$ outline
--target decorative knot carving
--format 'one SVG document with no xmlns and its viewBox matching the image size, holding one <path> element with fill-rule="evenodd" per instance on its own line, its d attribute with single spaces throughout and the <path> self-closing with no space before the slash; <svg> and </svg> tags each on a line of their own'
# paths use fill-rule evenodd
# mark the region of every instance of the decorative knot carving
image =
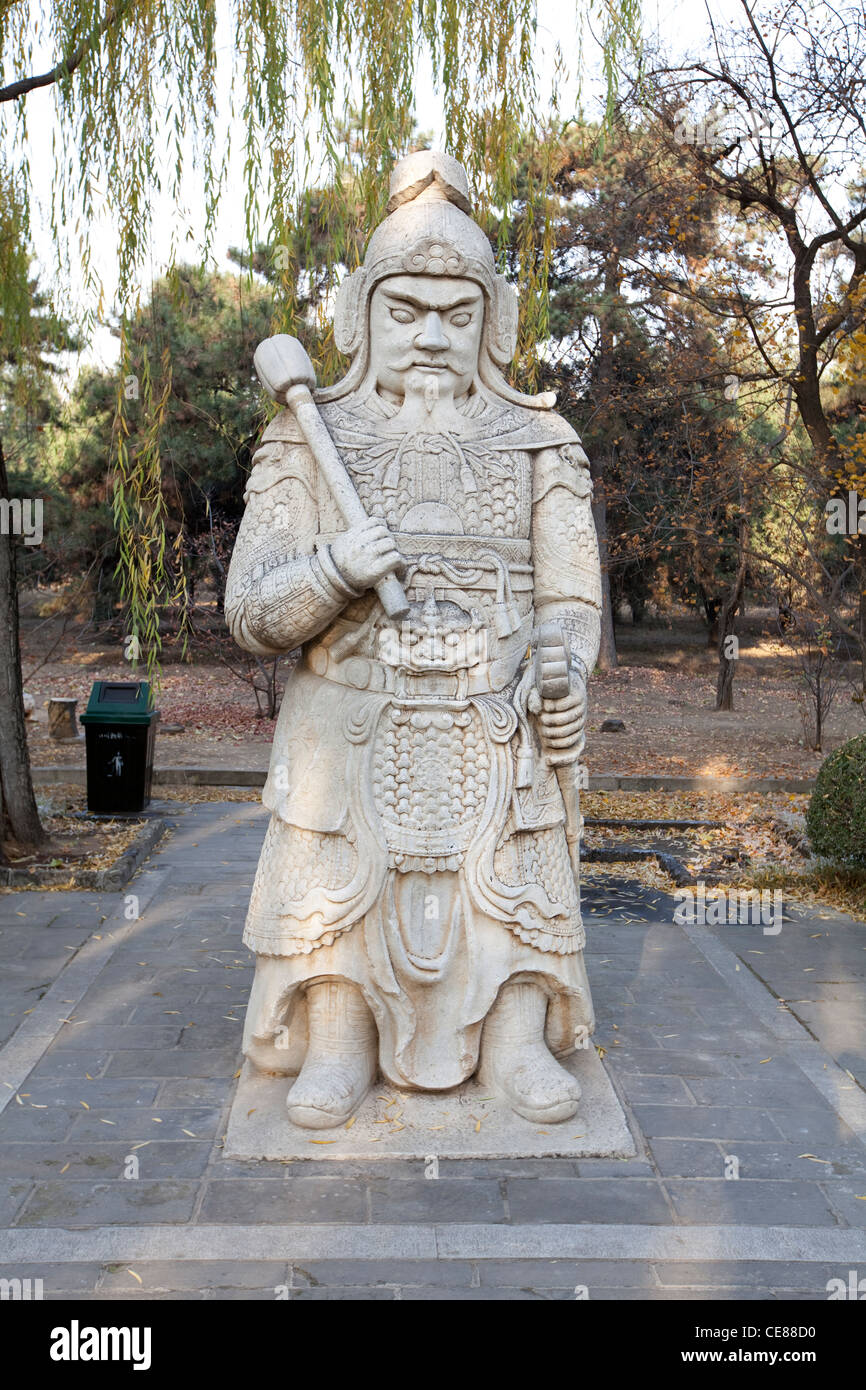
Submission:
<svg viewBox="0 0 866 1390">
<path fill-rule="evenodd" d="M 466 274 L 466 264 L 464 258 L 452 247 L 432 238 L 428 238 L 414 246 L 405 256 L 403 263 L 407 273 L 420 274 L 444 275 L 457 277 Z"/>
</svg>

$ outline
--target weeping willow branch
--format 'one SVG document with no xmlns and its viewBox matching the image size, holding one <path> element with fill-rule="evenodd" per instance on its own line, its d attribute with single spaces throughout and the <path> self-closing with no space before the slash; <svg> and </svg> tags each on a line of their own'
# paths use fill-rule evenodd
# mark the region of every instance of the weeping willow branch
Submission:
<svg viewBox="0 0 866 1390">
<path fill-rule="evenodd" d="M 43 74 L 20 80 L 4 87 L 0 87 L 0 103 L 17 100 L 34 90 L 48 86 L 67 78 L 80 66 L 85 56 L 97 46 L 103 34 L 122 19 L 129 8 L 131 0 L 126 0 L 108 13 L 104 20 L 98 26 L 96 32 L 83 42 L 64 59 L 60 61 L 49 71 Z"/>
<path fill-rule="evenodd" d="M 505 267 L 512 210 L 520 197 L 531 210 L 520 227 L 516 271 L 522 301 L 514 380 L 531 390 L 537 373 L 536 345 L 548 332 L 547 277 L 554 235 L 542 136 L 556 95 L 539 93 L 536 0 L 251 0 L 69 0 L 44 0 L 36 7 L 17 0 L 0 6 L 0 47 L 4 73 L 32 72 L 37 48 L 66 54 L 50 71 L 0 88 L 0 121 L 5 147 L 16 152 L 25 218 L 31 182 L 27 121 L 28 93 L 48 86 L 55 102 L 51 228 L 58 257 L 56 279 L 70 283 L 73 260 L 83 271 L 87 330 L 105 320 L 105 294 L 91 230 L 108 219 L 116 230 L 116 307 L 121 326 L 121 380 L 138 375 L 140 391 L 135 405 L 119 385 L 110 468 L 128 629 L 151 666 L 159 659 L 161 610 L 186 607 L 181 521 L 169 515 L 160 437 L 171 397 L 171 366 L 158 322 L 148 325 L 149 347 L 142 361 L 132 361 L 130 330 L 139 320 L 142 289 L 151 280 L 154 208 L 186 206 L 191 159 L 204 212 L 200 260 L 208 264 L 222 198 L 237 198 L 243 205 L 247 262 L 261 243 L 285 253 L 272 267 L 273 329 L 312 337 L 319 378 L 326 385 L 343 369 L 328 320 L 331 290 L 359 261 L 369 230 L 382 218 L 392 162 L 416 146 L 415 95 L 421 64 L 428 64 L 445 113 L 445 148 L 464 163 L 475 188 L 478 221 L 498 224 L 500 261 Z M 600 14 L 609 110 L 621 52 L 639 36 L 640 0 L 577 0 L 574 33 L 562 32 L 556 44 L 554 85 L 580 61 L 582 23 Z M 534 135 L 542 155 L 533 161 L 528 198 L 518 186 L 522 150 Z M 169 277 L 186 247 L 178 217 L 167 268 Z M 149 363 L 160 363 L 156 382 Z M 307 293 L 315 276 L 319 293 Z"/>
</svg>

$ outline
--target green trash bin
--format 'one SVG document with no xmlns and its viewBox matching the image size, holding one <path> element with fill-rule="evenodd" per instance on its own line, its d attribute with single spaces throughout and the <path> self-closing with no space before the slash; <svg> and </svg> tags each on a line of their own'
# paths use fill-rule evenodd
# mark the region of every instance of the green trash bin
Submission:
<svg viewBox="0 0 866 1390">
<path fill-rule="evenodd" d="M 98 681 L 93 684 L 86 711 L 80 716 L 86 739 L 87 803 L 89 812 L 102 815 L 141 812 L 150 801 L 155 733 L 158 711 L 153 708 L 150 687 L 147 681 L 133 682 Z"/>
</svg>

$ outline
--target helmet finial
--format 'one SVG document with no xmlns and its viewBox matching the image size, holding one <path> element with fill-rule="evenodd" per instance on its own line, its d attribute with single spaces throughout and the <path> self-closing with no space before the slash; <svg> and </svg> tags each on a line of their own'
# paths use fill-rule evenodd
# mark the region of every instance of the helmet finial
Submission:
<svg viewBox="0 0 866 1390">
<path fill-rule="evenodd" d="M 391 213 L 408 202 L 450 202 L 466 214 L 472 214 L 467 176 L 463 166 L 454 158 L 438 151 L 424 150 L 409 155 L 398 161 L 391 175 L 387 213 Z"/>
</svg>

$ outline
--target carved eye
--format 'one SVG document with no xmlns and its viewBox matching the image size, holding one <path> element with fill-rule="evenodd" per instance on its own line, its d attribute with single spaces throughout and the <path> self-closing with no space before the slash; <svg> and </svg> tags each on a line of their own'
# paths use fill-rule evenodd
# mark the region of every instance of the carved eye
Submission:
<svg viewBox="0 0 866 1390">
<path fill-rule="evenodd" d="M 451 316 L 451 322 L 454 326 L 459 327 L 467 326 L 471 322 L 472 318 L 471 312 L 461 311 Z"/>
<path fill-rule="evenodd" d="M 398 307 L 391 307 L 390 312 L 393 319 L 402 324 L 408 324 L 414 321 L 414 315 L 409 309 Z"/>
</svg>

